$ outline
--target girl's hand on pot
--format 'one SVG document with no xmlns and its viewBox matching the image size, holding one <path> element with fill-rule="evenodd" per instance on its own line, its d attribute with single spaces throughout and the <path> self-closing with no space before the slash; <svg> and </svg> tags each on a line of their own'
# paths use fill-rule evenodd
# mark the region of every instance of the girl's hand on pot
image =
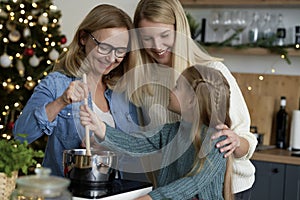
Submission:
<svg viewBox="0 0 300 200">
<path fill-rule="evenodd" d="M 217 125 L 216 129 L 220 130 L 212 136 L 212 139 L 216 139 L 224 135 L 227 138 L 221 141 L 216 144 L 216 147 L 220 149 L 221 152 L 226 152 L 224 156 L 225 157 L 227 157 L 231 155 L 236 149 L 240 147 L 240 142 L 241 144 L 240 138 L 235 132 L 228 128 L 228 126 L 224 124 L 221 124 Z"/>
<path fill-rule="evenodd" d="M 91 110 L 88 106 L 89 105 L 81 105 L 80 108 L 80 118 L 81 124 L 84 126 L 86 126 L 90 129 L 89 130 L 93 131 L 96 136 L 103 140 L 105 136 L 106 126 L 104 122 L 96 115 L 96 113 Z"/>
</svg>

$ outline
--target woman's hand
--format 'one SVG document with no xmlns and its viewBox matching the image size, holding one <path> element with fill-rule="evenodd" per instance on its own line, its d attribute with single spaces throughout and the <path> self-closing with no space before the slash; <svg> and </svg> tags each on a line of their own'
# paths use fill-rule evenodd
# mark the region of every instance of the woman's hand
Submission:
<svg viewBox="0 0 300 200">
<path fill-rule="evenodd" d="M 151 196 L 149 195 L 145 195 L 140 197 L 139 197 L 134 200 L 152 200 Z"/>
<path fill-rule="evenodd" d="M 46 111 L 48 119 L 48 121 L 52 122 L 57 116 L 60 111 L 73 102 L 79 102 L 88 97 L 88 94 L 89 90 L 87 84 L 85 84 L 81 81 L 77 80 L 70 83 L 70 84 L 63 94 L 54 101 L 53 101 L 46 105 Z"/>
<path fill-rule="evenodd" d="M 66 89 L 61 97 L 60 97 L 62 100 L 66 105 L 70 104 L 74 102 L 79 102 L 83 100 L 83 99 L 88 97 L 88 91 L 89 93 L 88 85 L 79 80 L 78 80 L 71 82 L 67 89 Z"/>
<path fill-rule="evenodd" d="M 226 157 L 227 157 L 231 155 L 236 149 L 240 147 L 241 143 L 241 138 L 234 132 L 230 129 L 229 129 L 227 125 L 223 124 L 220 124 L 215 128 L 221 131 L 216 132 L 212 137 L 212 139 L 216 139 L 224 135 L 226 136 L 226 139 L 225 139 L 221 141 L 216 144 L 216 147 L 219 148 L 221 152 L 225 152 L 227 153 L 223 156 Z"/>
<path fill-rule="evenodd" d="M 81 123 L 83 126 L 87 126 L 89 129 L 90 130 L 94 132 L 94 134 L 103 140 L 105 136 L 106 126 L 104 122 L 87 106 L 89 105 L 81 105 L 80 108 L 80 117 Z"/>
</svg>

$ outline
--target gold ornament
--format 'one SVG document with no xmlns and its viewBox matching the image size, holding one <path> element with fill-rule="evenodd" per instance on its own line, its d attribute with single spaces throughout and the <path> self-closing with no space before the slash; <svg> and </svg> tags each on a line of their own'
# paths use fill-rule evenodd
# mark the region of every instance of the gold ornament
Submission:
<svg viewBox="0 0 300 200">
<path fill-rule="evenodd" d="M 24 77 L 25 68 L 23 62 L 19 59 L 18 61 L 17 59 L 16 67 L 19 73 L 20 77 Z"/>
<path fill-rule="evenodd" d="M 15 88 L 13 84 L 11 83 L 9 83 L 6 88 L 8 92 L 9 93 L 13 92 Z"/>
<path fill-rule="evenodd" d="M 8 36 L 9 40 L 13 42 L 16 42 L 20 40 L 21 36 L 20 32 L 19 31 L 15 29 L 16 30 L 11 31 Z"/>
<path fill-rule="evenodd" d="M 25 85 L 24 86 L 26 89 L 31 90 L 35 87 L 36 83 L 35 82 L 31 80 L 32 81 L 26 81 Z"/>
</svg>

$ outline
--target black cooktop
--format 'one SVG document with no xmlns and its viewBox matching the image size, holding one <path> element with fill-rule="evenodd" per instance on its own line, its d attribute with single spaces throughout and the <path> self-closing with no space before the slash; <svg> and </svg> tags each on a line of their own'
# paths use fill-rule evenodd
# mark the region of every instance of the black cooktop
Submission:
<svg viewBox="0 0 300 200">
<path fill-rule="evenodd" d="M 151 187 L 152 185 L 151 183 L 128 180 L 124 180 L 118 179 L 109 182 L 94 184 L 93 185 L 85 183 L 82 183 L 71 181 L 71 186 L 70 184 L 69 190 L 72 194 L 75 197 L 88 198 L 93 199 L 97 199 L 114 195 L 131 191 L 141 189 L 148 187 Z"/>
</svg>

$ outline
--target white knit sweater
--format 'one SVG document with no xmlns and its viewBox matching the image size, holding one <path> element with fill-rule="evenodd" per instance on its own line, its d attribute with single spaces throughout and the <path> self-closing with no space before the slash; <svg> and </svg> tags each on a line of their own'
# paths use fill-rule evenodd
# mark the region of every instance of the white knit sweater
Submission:
<svg viewBox="0 0 300 200">
<path fill-rule="evenodd" d="M 231 129 L 237 134 L 242 137 L 246 139 L 249 143 L 249 148 L 248 153 L 244 156 L 240 158 L 233 158 L 233 175 L 232 179 L 233 187 L 233 193 L 237 193 L 251 188 L 254 182 L 255 178 L 254 174 L 255 172 L 255 168 L 253 164 L 249 160 L 252 156 L 255 150 L 257 144 L 257 140 L 254 135 L 250 131 L 250 117 L 249 112 L 242 94 L 238 85 L 235 79 L 232 75 L 228 69 L 223 63 L 219 62 L 213 62 L 208 65 L 211 67 L 220 70 L 229 83 L 230 85 L 231 96 L 230 99 L 230 115 L 232 123 Z M 144 95 L 143 100 L 143 113 L 148 113 L 145 111 L 149 111 L 147 116 L 144 116 L 145 119 L 151 119 L 151 123 L 146 127 L 149 129 L 153 128 L 161 124 L 168 122 L 172 122 L 178 120 L 179 116 L 167 110 L 167 107 L 169 99 L 169 92 L 167 88 L 160 85 L 155 85 L 153 92 L 153 96 Z M 158 72 L 154 71 L 153 77 L 157 76 L 162 78 L 161 74 L 154 74 Z M 164 78 L 168 80 L 169 76 Z"/>
</svg>

